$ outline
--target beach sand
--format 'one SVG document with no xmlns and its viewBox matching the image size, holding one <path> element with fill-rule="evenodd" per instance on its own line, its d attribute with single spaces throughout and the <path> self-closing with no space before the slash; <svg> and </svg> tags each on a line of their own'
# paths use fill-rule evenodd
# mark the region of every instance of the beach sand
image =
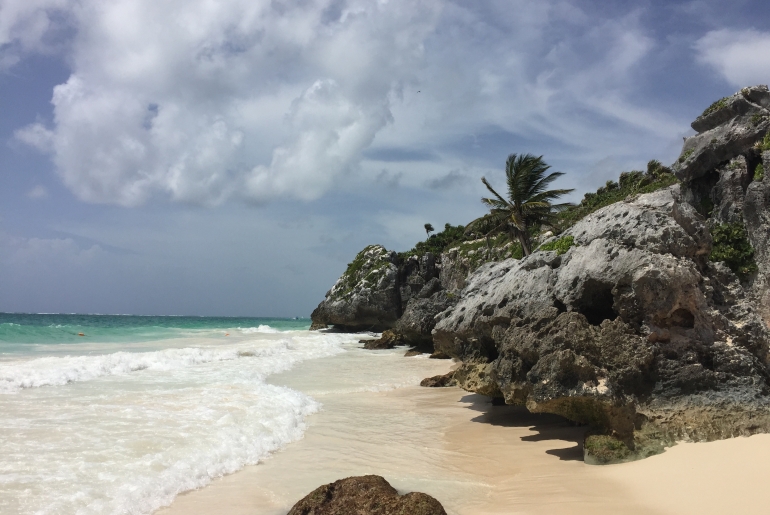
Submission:
<svg viewBox="0 0 770 515">
<path fill-rule="evenodd" d="M 634 514 L 687 515 L 722 514 L 737 511 L 742 515 L 770 513 L 770 490 L 765 485 L 770 474 L 770 434 L 715 442 L 679 444 L 660 455 L 632 463 L 602 467 L 585 465 L 581 460 L 583 427 L 575 427 L 556 416 L 530 414 L 520 407 L 492 406 L 487 398 L 452 388 L 433 389 L 410 386 L 393 390 L 334 393 L 313 392 L 321 364 L 317 360 L 271 378 L 271 382 L 307 391 L 325 405 L 323 411 L 310 417 L 304 438 L 259 464 L 213 482 L 209 487 L 179 495 L 172 505 L 155 513 L 159 515 L 198 515 L 218 513 L 233 515 L 284 515 L 295 502 L 320 485 L 353 475 L 380 474 L 401 492 L 421 491 L 437 497 L 450 515 L 517 514 Z M 450 365 L 447 361 L 423 360 L 426 375 L 447 371 Z"/>
</svg>

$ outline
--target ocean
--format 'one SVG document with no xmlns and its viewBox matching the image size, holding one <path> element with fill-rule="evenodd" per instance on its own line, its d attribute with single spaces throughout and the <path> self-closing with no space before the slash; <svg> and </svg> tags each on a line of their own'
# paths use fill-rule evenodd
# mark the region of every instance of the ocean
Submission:
<svg viewBox="0 0 770 515">
<path fill-rule="evenodd" d="M 124 315 L 0 314 L 0 514 L 148 514 L 170 503 L 179 493 L 205 486 L 212 480 L 256 463 L 304 436 L 308 417 L 322 409 L 320 398 L 347 392 L 384 390 L 415 384 L 424 376 L 422 363 L 435 360 L 403 360 L 403 349 L 373 352 L 361 350 L 360 334 L 309 332 L 310 319 L 128 316 Z M 302 391 L 270 382 L 269 378 L 304 362 L 316 360 L 324 376 L 315 379 L 313 388 Z M 378 360 L 409 361 L 413 366 L 392 366 L 387 381 L 377 377 Z"/>
</svg>

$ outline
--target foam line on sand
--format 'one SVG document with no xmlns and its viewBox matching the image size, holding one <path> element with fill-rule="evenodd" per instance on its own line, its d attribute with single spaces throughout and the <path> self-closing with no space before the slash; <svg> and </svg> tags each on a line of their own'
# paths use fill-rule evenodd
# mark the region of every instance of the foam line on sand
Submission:
<svg viewBox="0 0 770 515">
<path fill-rule="evenodd" d="M 739 509 L 741 515 L 765 514 L 770 503 L 770 490 L 764 486 L 770 474 L 770 434 L 709 443 L 681 444 L 663 454 L 639 462 L 603 467 L 584 465 L 580 445 L 584 428 L 572 426 L 556 416 L 528 414 L 523 408 L 489 405 L 488 399 L 453 388 L 441 389 L 409 387 L 383 392 L 361 392 L 320 398 L 325 410 L 309 418 L 305 437 L 262 463 L 218 480 L 206 488 L 179 496 L 171 506 L 156 513 L 160 515 L 194 515 L 218 512 L 233 515 L 283 515 L 298 500 L 319 485 L 352 475 L 380 474 L 401 491 L 424 491 L 440 500 L 450 515 L 519 514 L 595 515 L 608 514 L 686 515 L 723 514 Z M 289 387 L 302 373 L 302 366 L 275 379 Z"/>
</svg>

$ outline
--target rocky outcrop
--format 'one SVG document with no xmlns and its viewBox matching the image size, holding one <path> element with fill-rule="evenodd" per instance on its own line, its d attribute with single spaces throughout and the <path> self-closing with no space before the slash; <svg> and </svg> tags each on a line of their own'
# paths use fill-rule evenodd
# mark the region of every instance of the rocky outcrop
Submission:
<svg viewBox="0 0 770 515">
<path fill-rule="evenodd" d="M 401 495 L 382 477 L 373 475 L 350 477 L 319 487 L 293 506 L 287 515 L 447 515 L 439 501 L 424 493 L 414 492 Z"/>
<path fill-rule="evenodd" d="M 436 323 L 435 317 L 456 303 L 457 295 L 451 292 L 443 290 L 438 278 L 433 278 L 423 286 L 422 290 L 408 301 L 405 311 L 394 326 L 394 332 L 400 335 L 406 343 L 426 352 L 433 352 L 432 331 Z"/>
<path fill-rule="evenodd" d="M 768 254 L 770 192 L 765 182 L 753 181 L 758 152 L 756 145 L 770 129 L 765 116 L 770 97 L 765 86 L 743 90 L 693 125 L 703 133 L 687 140 L 675 170 L 683 183 L 654 193 L 631 197 L 590 214 L 559 237 L 571 237 L 575 244 L 563 254 L 538 251 L 524 259 L 485 264 L 470 276 L 457 304 L 441 314 L 434 330 L 434 348 L 462 361 L 477 374 L 454 374 L 453 380 L 468 390 L 493 396 L 496 388 L 507 404 L 525 404 L 530 411 L 556 413 L 594 428 L 585 446 L 589 462 L 621 461 L 661 451 L 663 443 L 683 438 L 707 440 L 770 430 L 770 375 L 768 371 Z M 725 264 L 709 262 L 712 245 L 710 228 L 719 223 L 743 224 L 744 220 L 757 260 L 758 273 L 742 282 Z"/>
<path fill-rule="evenodd" d="M 698 180 L 711 174 L 721 165 L 740 155 L 744 154 L 770 130 L 770 93 L 767 86 L 756 86 L 749 88 L 745 88 L 733 95 L 717 102 L 691 125 L 699 134 L 686 139 L 679 159 L 672 167 L 679 178 L 689 185 Z"/>
<path fill-rule="evenodd" d="M 392 327 L 401 314 L 401 308 L 399 290 L 397 260 L 396 254 L 379 245 L 370 245 L 360 252 L 311 315 L 312 325 L 311 330 L 333 325 L 341 329 L 379 331 Z"/>
<path fill-rule="evenodd" d="M 770 389 L 766 367 L 768 332 L 735 276 L 726 267 L 708 262 L 711 240 L 705 220 L 683 198 L 677 186 L 604 207 L 576 224 L 567 233 L 576 243 L 562 257 L 553 252 L 536 252 L 527 258 L 485 265 L 471 276 L 458 304 L 441 315 L 434 331 L 434 348 L 485 370 L 484 380 L 465 388 L 489 395 L 496 387 L 507 404 L 525 404 L 530 411 L 554 413 L 601 429 L 638 453 L 652 452 L 639 435 L 655 431 L 670 438 L 710 439 L 748 433 L 770 425 Z"/>
<path fill-rule="evenodd" d="M 339 329 L 378 331 L 392 329 L 393 333 L 375 343 L 368 343 L 369 348 L 391 348 L 395 345 L 410 345 L 423 352 L 433 352 L 431 331 L 435 325 L 434 316 L 453 305 L 456 299 L 455 293 L 446 290 L 439 279 L 440 265 L 430 252 L 420 257 L 411 256 L 401 262 L 395 252 L 390 252 L 380 245 L 372 245 L 361 251 L 312 314 L 312 330 L 324 328 L 332 325 Z"/>
</svg>

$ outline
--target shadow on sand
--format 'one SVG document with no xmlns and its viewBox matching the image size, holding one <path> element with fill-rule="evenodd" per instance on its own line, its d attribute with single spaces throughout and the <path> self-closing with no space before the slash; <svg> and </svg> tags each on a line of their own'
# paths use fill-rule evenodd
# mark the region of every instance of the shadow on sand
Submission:
<svg viewBox="0 0 770 515">
<path fill-rule="evenodd" d="M 562 460 L 583 461 L 583 439 L 588 426 L 580 426 L 559 415 L 532 413 L 522 406 L 502 405 L 493 405 L 490 398 L 476 394 L 470 394 L 462 397 L 461 402 L 469 403 L 468 408 L 482 413 L 471 421 L 505 427 L 525 427 L 534 433 L 520 438 L 524 441 L 534 442 L 551 440 L 573 442 L 574 447 L 549 449 L 546 453 L 557 457 Z"/>
</svg>

